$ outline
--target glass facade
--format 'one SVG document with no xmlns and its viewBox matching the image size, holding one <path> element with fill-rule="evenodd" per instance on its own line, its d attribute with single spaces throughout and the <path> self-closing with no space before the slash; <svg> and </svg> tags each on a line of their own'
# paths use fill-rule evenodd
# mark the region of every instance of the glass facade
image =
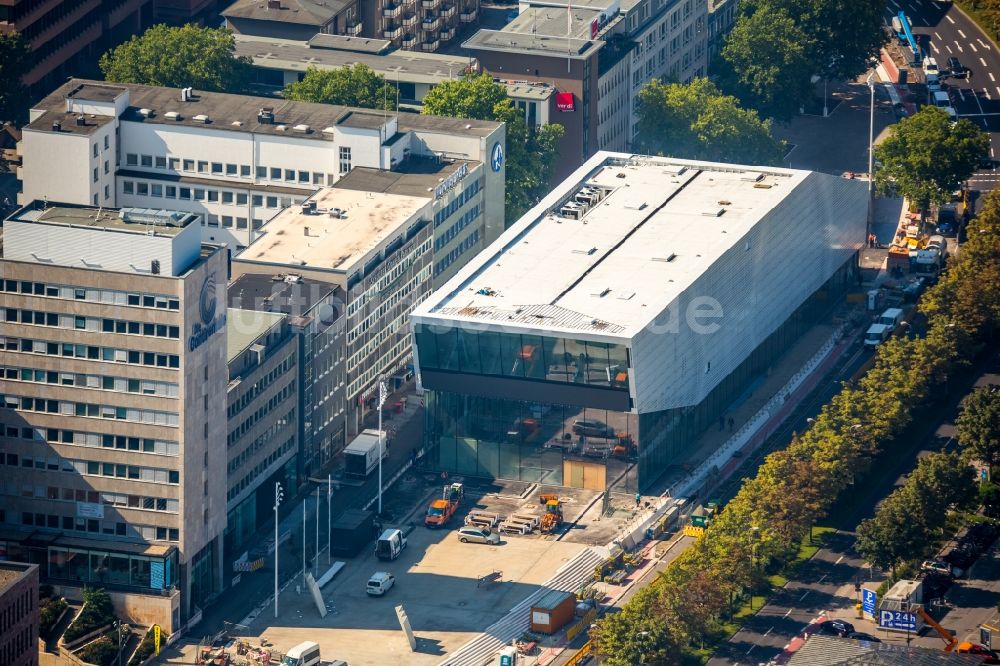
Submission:
<svg viewBox="0 0 1000 666">
<path fill-rule="evenodd" d="M 420 325 L 416 327 L 415 335 L 420 357 L 419 361 L 422 369 L 464 373 L 609 388 L 627 392 L 629 388 L 628 377 L 629 356 L 627 347 L 622 345 L 527 334 Z"/>
<path fill-rule="evenodd" d="M 158 591 L 174 587 L 173 572 L 177 572 L 177 550 L 172 550 L 167 556 L 155 557 L 92 549 L 50 546 L 48 550 L 48 563 L 47 571 L 49 580 L 90 583 L 133 589 L 140 592 Z"/>
<path fill-rule="evenodd" d="M 554 383 L 546 392 L 553 402 L 530 401 L 506 394 L 485 395 L 491 385 L 474 375 L 494 375 L 527 381 L 592 384 L 604 388 L 627 390 L 629 357 L 626 348 L 535 336 L 421 326 L 415 332 L 425 393 L 425 442 L 430 466 L 460 474 L 590 488 L 586 478 L 592 464 L 604 465 L 604 486 L 627 492 L 647 489 L 673 465 L 685 464 L 705 429 L 712 427 L 720 415 L 732 409 L 767 372 L 773 363 L 840 301 L 850 284 L 854 266 L 852 259 L 800 307 L 697 405 L 644 414 L 557 403 L 567 392 Z M 447 385 L 449 377 L 460 376 L 460 380 Z"/>
</svg>

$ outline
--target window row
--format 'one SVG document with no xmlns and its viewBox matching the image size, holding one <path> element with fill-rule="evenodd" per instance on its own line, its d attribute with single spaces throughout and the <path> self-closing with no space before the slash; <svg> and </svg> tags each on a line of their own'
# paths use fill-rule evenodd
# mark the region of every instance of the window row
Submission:
<svg viewBox="0 0 1000 666">
<path fill-rule="evenodd" d="M 180 339 L 180 330 L 178 326 L 112 319 L 100 319 L 92 317 L 70 315 L 24 309 L 4 308 L 4 322 L 53 327 L 85 331 L 137 335 L 175 339 Z"/>
<path fill-rule="evenodd" d="M 28 295 L 97 302 L 109 304 L 172 310 L 180 310 L 179 299 L 172 296 L 126 292 L 122 291 L 50 284 L 39 282 L 11 280 L 2 280 L 2 290 L 8 293 L 19 293 Z"/>
<path fill-rule="evenodd" d="M 241 437 L 261 419 L 265 416 L 275 407 L 284 401 L 294 393 L 294 380 L 283 387 L 264 404 L 259 407 L 228 434 L 228 445 L 231 446 L 231 444 Z"/>
<path fill-rule="evenodd" d="M 251 167 L 251 165 L 192 159 L 171 156 L 125 153 L 125 166 L 161 169 L 178 173 L 184 172 L 245 179 L 267 180 L 304 185 L 331 186 L 336 180 L 336 174 L 262 166 Z"/>
<path fill-rule="evenodd" d="M 0 399 L 0 405 L 7 408 L 28 412 L 35 412 L 73 416 L 117 420 L 159 425 L 175 426 L 179 424 L 178 413 L 98 404 L 66 401 L 8 395 L 2 395 Z"/>
<path fill-rule="evenodd" d="M 0 456 L 0 462 L 9 466 L 50 471 L 74 472 L 85 475 L 111 477 L 158 483 L 179 484 L 179 471 L 114 463 L 106 463 L 58 458 L 60 457 L 37 458 L 8 453 Z"/>
<path fill-rule="evenodd" d="M 467 187 L 462 192 L 459 196 L 454 199 L 446 206 L 435 213 L 434 218 L 434 226 L 437 227 L 445 221 L 463 205 L 472 199 L 482 189 L 481 180 L 477 178 Z"/>
<path fill-rule="evenodd" d="M 295 359 L 294 355 L 289 355 L 262 377 L 248 388 L 227 407 L 227 418 L 232 418 L 237 415 L 252 401 L 269 386 L 295 365 Z"/>
<path fill-rule="evenodd" d="M 178 397 L 178 385 L 175 383 L 100 375 L 92 375 L 41 370 L 37 369 L 0 366 L 0 378 L 11 380 L 67 386 L 168 397 Z"/>
<path fill-rule="evenodd" d="M 438 251 L 450 242 L 465 228 L 476 220 L 480 215 L 480 205 L 477 204 L 465 213 L 453 224 L 449 227 L 435 239 L 435 251 Z"/>
<path fill-rule="evenodd" d="M 175 542 L 179 541 L 179 530 L 175 528 L 144 526 L 118 521 L 105 521 L 68 516 L 61 516 L 49 514 L 24 512 L 21 515 L 21 524 L 43 529 L 83 532 L 135 538 L 141 538 L 147 541 L 168 541 Z M 74 575 L 67 576 L 59 571 L 53 573 L 50 566 L 50 575 L 56 578 L 70 578 L 77 580 L 82 580 Z"/>
<path fill-rule="evenodd" d="M 22 497 L 58 501 L 102 503 L 106 505 L 138 510 L 144 510 L 171 513 L 179 513 L 179 499 L 174 499 L 92 491 L 54 486 L 18 483 L 13 481 L 0 484 L 0 490 L 3 494 Z"/>
<path fill-rule="evenodd" d="M 0 337 L 0 350 L 27 353 L 77 358 L 164 368 L 179 368 L 179 356 L 175 355 L 95 346 L 52 342 L 22 338 Z"/>
<path fill-rule="evenodd" d="M 480 230 L 477 229 L 461 244 L 450 251 L 442 258 L 435 262 L 434 273 L 436 275 L 440 274 L 444 271 L 465 252 L 478 244 L 480 236 Z"/>
<path fill-rule="evenodd" d="M 245 476 L 237 483 L 227 491 L 227 501 L 231 501 L 241 492 L 252 485 L 255 479 L 267 472 L 272 465 L 284 455 L 294 448 L 294 439 L 292 437 L 283 444 L 281 448 L 274 451 L 265 459 L 258 464 Z"/>
<path fill-rule="evenodd" d="M 0 432 L 8 438 L 32 441 L 46 441 L 51 443 L 68 444 L 96 448 L 109 448 L 161 455 L 175 456 L 179 455 L 179 444 L 174 441 L 86 432 L 51 428 L 47 429 L 7 425 Z M 15 460 L 6 464 L 17 465 L 17 454 L 7 454 Z"/>
</svg>

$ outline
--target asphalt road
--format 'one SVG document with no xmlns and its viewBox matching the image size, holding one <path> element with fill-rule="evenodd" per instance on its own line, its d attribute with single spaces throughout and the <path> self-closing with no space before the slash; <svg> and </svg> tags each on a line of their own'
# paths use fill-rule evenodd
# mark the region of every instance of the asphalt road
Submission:
<svg viewBox="0 0 1000 666">
<path fill-rule="evenodd" d="M 975 123 L 991 134 L 990 157 L 994 164 L 992 168 L 980 170 L 969 181 L 971 189 L 983 192 L 995 189 L 1000 181 L 1000 171 L 995 167 L 1000 159 L 1000 55 L 996 46 L 978 26 L 955 5 L 949 2 L 936 2 L 929 0 L 888 0 L 885 17 L 888 24 L 899 11 L 905 11 L 911 20 L 914 32 L 925 53 L 935 58 L 940 68 L 945 69 L 949 57 L 957 57 L 970 72 L 965 79 L 948 78 L 946 82 L 952 93 L 953 104 L 959 116 Z"/>
<path fill-rule="evenodd" d="M 957 414 L 959 400 L 973 384 L 980 384 L 997 372 L 998 357 L 994 356 L 981 366 L 982 373 L 968 379 L 968 384 L 944 406 L 939 408 L 941 417 L 916 438 L 918 444 L 904 455 L 888 456 L 884 463 L 885 467 L 867 487 L 859 489 L 866 499 L 857 501 L 839 517 L 839 530 L 828 537 L 828 542 L 811 560 L 803 565 L 792 580 L 756 615 L 707 663 L 711 666 L 751 665 L 765 662 L 777 656 L 791 640 L 801 633 L 805 625 L 828 610 L 832 617 L 841 617 L 853 622 L 858 631 L 877 634 L 872 623 L 855 620 L 854 604 L 858 601 L 854 583 L 873 580 L 872 573 L 862 559 L 853 551 L 854 536 L 849 530 L 872 512 L 875 504 L 901 482 L 922 452 L 940 450 L 952 444 L 954 418 Z M 939 643 L 934 635 L 917 640 L 930 648 Z M 885 578 L 876 571 L 873 579 L 879 582 Z M 882 633 L 883 640 L 891 639 Z"/>
</svg>

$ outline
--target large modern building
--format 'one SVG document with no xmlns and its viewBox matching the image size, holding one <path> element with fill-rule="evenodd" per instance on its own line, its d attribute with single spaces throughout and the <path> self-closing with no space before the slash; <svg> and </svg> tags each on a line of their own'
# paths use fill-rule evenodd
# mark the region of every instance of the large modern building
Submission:
<svg viewBox="0 0 1000 666">
<path fill-rule="evenodd" d="M 867 193 L 863 183 L 814 172 L 598 153 L 415 309 L 411 317 L 415 335 L 415 360 L 425 395 L 425 444 L 432 466 L 464 474 L 604 489 L 620 476 L 628 489 L 647 489 L 670 465 L 682 462 L 699 436 L 805 330 L 823 316 L 852 282 L 865 231 Z"/>
<path fill-rule="evenodd" d="M 7 666 L 37 666 L 39 662 L 38 636 L 39 628 L 39 577 L 37 565 L 10 561 L 0 561 L 0 664 Z"/>
<path fill-rule="evenodd" d="M 235 250 L 248 246 L 263 224 L 281 210 L 301 203 L 319 188 L 332 185 L 357 166 L 384 171 L 406 170 L 413 159 L 445 164 L 455 159 L 481 164 L 481 189 L 488 240 L 497 237 L 504 227 L 505 127 L 501 123 L 404 113 L 396 115 L 378 111 L 256 97 L 135 85 L 71 80 L 37 104 L 17 146 L 23 161 L 17 172 L 24 186 L 18 201 L 45 200 L 103 207 L 149 207 L 194 212 L 204 220 L 206 242 L 225 243 Z"/>
<path fill-rule="evenodd" d="M 520 15 L 500 30 L 481 29 L 463 45 L 476 56 L 484 70 L 499 78 L 548 83 L 556 88 L 554 112 L 550 122 L 560 123 L 567 129 L 561 145 L 556 177 L 564 178 L 598 150 L 625 151 L 631 146 L 637 128 L 636 101 L 640 88 L 652 79 L 665 77 L 682 82 L 707 74 L 706 33 L 707 2 L 695 0 L 579 0 L 568 5 L 552 0 L 528 0 L 520 3 Z"/>
<path fill-rule="evenodd" d="M 31 44 L 32 64 L 22 80 L 34 91 L 42 92 L 65 80 L 66 76 L 86 71 L 96 71 L 97 60 L 103 52 L 149 26 L 153 20 L 153 0 L 91 0 L 84 2 L 66 2 L 34 0 L 6 0 L 0 4 L 0 34 L 17 31 Z"/>
<path fill-rule="evenodd" d="M 118 596 L 138 624 L 159 623 L 169 634 L 221 588 L 221 537 L 226 521 L 226 392 L 226 286 L 228 279 L 228 253 L 222 245 L 203 244 L 198 215 L 160 210 L 110 209 L 33 200 L 3 222 L 1 266 L 4 316 L 0 332 L 0 448 L 3 518 L 0 541 L 9 558 L 40 564 L 47 582 L 67 587 L 99 584 Z"/>
<path fill-rule="evenodd" d="M 435 204 L 433 192 L 418 196 L 368 192 L 337 188 L 325 188 L 301 207 L 288 208 L 262 227 L 260 236 L 232 261 L 234 277 L 248 274 L 287 275 L 290 271 L 307 280 L 314 280 L 335 285 L 342 296 L 347 339 L 341 341 L 346 360 L 344 370 L 347 435 L 353 435 L 362 428 L 364 414 L 373 407 L 379 379 L 407 369 L 411 355 L 409 313 L 430 291 L 433 273 Z M 470 248 L 482 242 L 478 235 L 470 235 Z"/>
</svg>

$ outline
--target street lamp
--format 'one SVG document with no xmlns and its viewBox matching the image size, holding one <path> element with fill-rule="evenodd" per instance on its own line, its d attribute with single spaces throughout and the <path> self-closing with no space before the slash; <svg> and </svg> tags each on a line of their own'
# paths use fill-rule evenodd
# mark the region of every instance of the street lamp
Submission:
<svg viewBox="0 0 1000 666">
<path fill-rule="evenodd" d="M 759 527 L 754 525 L 750 529 L 751 544 L 750 559 L 750 597 L 749 601 L 750 605 L 750 611 L 753 612 L 753 601 L 754 587 L 753 583 L 754 579 L 755 553 L 756 548 L 759 537 Z"/>
<path fill-rule="evenodd" d="M 874 167 L 873 150 L 874 128 L 874 116 L 875 86 L 874 79 L 875 73 L 873 70 L 865 80 L 870 90 L 870 112 L 869 133 L 868 156 L 868 199 L 866 240 L 871 233 L 873 221 L 873 171 Z"/>
<path fill-rule="evenodd" d="M 381 517 L 383 509 L 382 504 L 382 459 L 385 453 L 384 446 L 384 440 L 382 420 L 383 416 L 383 406 L 389 396 L 385 382 L 380 380 L 379 385 L 378 410 L 378 434 L 379 440 L 378 463 L 378 515 Z"/>
<path fill-rule="evenodd" d="M 280 482 L 275 482 L 275 501 L 274 506 L 275 520 L 274 571 L 274 618 L 278 617 L 279 576 L 279 508 L 284 496 Z"/>
</svg>

